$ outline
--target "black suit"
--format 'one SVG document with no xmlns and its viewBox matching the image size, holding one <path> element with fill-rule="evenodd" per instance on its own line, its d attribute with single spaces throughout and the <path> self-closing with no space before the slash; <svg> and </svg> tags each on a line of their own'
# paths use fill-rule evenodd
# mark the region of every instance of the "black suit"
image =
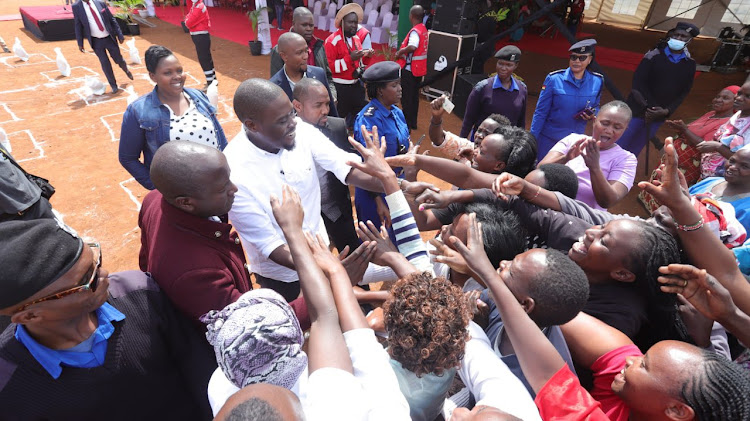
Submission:
<svg viewBox="0 0 750 421">
<path fill-rule="evenodd" d="M 328 172 L 325 177 L 325 185 L 321 184 L 321 194 L 322 198 L 321 209 L 321 214 L 329 237 L 334 246 L 341 252 L 347 244 L 352 252 L 360 243 L 355 231 L 349 187 L 338 180 L 334 174 Z M 324 127 L 315 126 L 320 131 L 338 147 L 346 152 L 357 153 L 348 141 L 348 135 L 345 118 L 329 117 Z"/>
<path fill-rule="evenodd" d="M 74 25 L 76 38 L 79 49 L 83 49 L 83 39 L 86 38 L 99 59 L 103 71 L 111 87 L 116 90 L 117 84 L 107 52 L 108 51 L 113 61 L 117 64 L 128 74 L 127 65 L 121 54 L 117 41 L 124 42 L 124 37 L 118 23 L 105 4 L 98 0 L 90 0 L 89 4 L 85 4 L 84 0 L 80 0 L 72 6 L 72 10 L 74 17 Z M 109 37 L 97 38 L 92 36 L 87 14 L 84 7 L 94 7 L 99 13 L 102 25 L 109 34 Z"/>
<path fill-rule="evenodd" d="M 324 84 L 329 94 L 330 106 L 329 116 L 339 117 L 338 115 L 334 101 L 326 76 L 325 71 L 320 67 L 308 65 L 306 72 L 306 77 L 312 78 L 317 80 Z M 293 98 L 293 91 L 284 71 L 283 66 L 276 74 L 271 77 L 270 81 L 275 84 L 281 87 L 292 102 Z"/>
</svg>

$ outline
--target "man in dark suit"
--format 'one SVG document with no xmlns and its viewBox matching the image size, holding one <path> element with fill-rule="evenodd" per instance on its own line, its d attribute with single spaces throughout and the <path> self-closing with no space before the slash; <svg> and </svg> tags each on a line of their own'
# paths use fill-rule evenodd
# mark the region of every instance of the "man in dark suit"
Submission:
<svg viewBox="0 0 750 421">
<path fill-rule="evenodd" d="M 98 0 L 80 0 L 72 6 L 76 39 L 81 52 L 85 52 L 82 39 L 86 38 L 99 59 L 101 66 L 113 93 L 119 90 L 107 52 L 112 59 L 125 73 L 133 81 L 133 76 L 129 70 L 117 44 L 116 39 L 121 45 L 124 41 L 124 37 L 116 20 L 109 10 L 105 3 Z"/>
<path fill-rule="evenodd" d="M 328 116 L 330 97 L 324 84 L 318 80 L 310 78 L 304 78 L 297 83 L 294 89 L 294 98 L 292 104 L 300 119 L 314 126 L 324 134 L 331 142 L 344 151 L 357 153 L 348 141 L 348 134 L 345 120 L 341 118 Z M 352 252 L 360 243 L 354 228 L 354 222 L 349 188 L 338 180 L 332 173 L 316 168 L 320 182 L 321 196 L 321 214 L 329 237 L 336 248 L 341 252 L 346 245 Z"/>
<path fill-rule="evenodd" d="M 331 105 L 329 115 L 338 116 L 333 99 L 324 70 L 315 66 L 308 65 L 308 49 L 307 44 L 302 36 L 293 32 L 288 32 L 279 36 L 278 45 L 279 53 L 284 63 L 281 69 L 271 77 L 270 81 L 282 88 L 291 101 L 293 98 L 294 85 L 304 78 L 313 78 L 323 83 L 329 95 Z"/>
</svg>

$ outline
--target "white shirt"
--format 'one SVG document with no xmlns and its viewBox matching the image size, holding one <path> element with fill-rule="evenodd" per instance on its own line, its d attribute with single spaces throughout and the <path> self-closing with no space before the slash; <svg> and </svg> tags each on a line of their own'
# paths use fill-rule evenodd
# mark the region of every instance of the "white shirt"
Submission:
<svg viewBox="0 0 750 421">
<path fill-rule="evenodd" d="M 419 35 L 416 30 L 412 30 L 409 34 L 408 42 L 407 46 L 412 46 L 416 48 L 419 46 Z M 407 70 L 411 71 L 411 57 L 413 56 L 413 52 L 412 54 L 409 54 L 409 59 L 405 67 L 405 70 Z"/>
<path fill-rule="evenodd" d="M 248 257 L 249 271 L 271 279 L 286 282 L 293 282 L 300 279 L 295 271 L 280 265 L 269 259 L 270 253 L 287 242 L 275 220 L 270 205 L 270 198 L 272 194 L 282 200 L 282 186 L 287 183 L 296 190 L 300 196 L 304 211 L 303 230 L 320 234 L 328 244 L 328 239 L 321 215 L 321 197 L 319 181 L 315 169 L 315 164 L 332 173 L 344 184 L 351 168 L 346 161 L 362 161 L 358 155 L 344 152 L 327 139 L 319 130 L 297 118 L 296 135 L 296 147 L 291 151 L 283 149 L 275 153 L 264 151 L 250 142 L 243 130 L 231 141 L 224 151 L 231 170 L 231 179 L 238 188 L 229 218 L 239 234 Z"/>
<path fill-rule="evenodd" d="M 110 35 L 105 26 L 101 15 L 97 9 L 97 5 L 92 1 L 87 2 L 83 2 L 82 6 L 85 11 L 90 28 L 91 36 L 95 38 L 105 38 Z M 92 9 L 98 18 L 104 30 L 100 30 L 92 14 Z"/>
</svg>

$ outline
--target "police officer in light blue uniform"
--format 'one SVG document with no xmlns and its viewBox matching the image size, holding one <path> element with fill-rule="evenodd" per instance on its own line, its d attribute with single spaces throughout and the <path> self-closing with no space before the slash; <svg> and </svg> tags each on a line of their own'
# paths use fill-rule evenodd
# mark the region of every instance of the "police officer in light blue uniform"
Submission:
<svg viewBox="0 0 750 421">
<path fill-rule="evenodd" d="M 363 124 L 369 131 L 376 125 L 379 137 L 385 137 L 387 148 L 385 153 L 386 157 L 398 155 L 408 152 L 410 142 L 409 129 L 402 110 L 395 106 L 401 100 L 402 92 L 400 81 L 401 67 L 397 63 L 390 61 L 375 63 L 366 69 L 362 77 L 366 85 L 367 94 L 371 101 L 357 114 L 354 125 L 354 136 L 357 141 L 365 145 L 360 129 Z M 363 221 L 371 220 L 378 228 L 387 213 L 387 207 L 383 195 L 356 188 L 355 193 L 355 204 L 358 220 Z M 395 168 L 396 173 L 400 172 L 400 168 Z"/>
<path fill-rule="evenodd" d="M 530 131 L 536 137 L 538 145 L 538 160 L 542 160 L 553 146 L 561 139 L 573 133 L 584 133 L 588 121 L 593 119 L 598 111 L 604 78 L 601 74 L 588 71 L 587 68 L 593 59 L 595 40 L 587 39 L 570 46 L 570 63 L 569 68 L 549 73 L 543 84 L 533 117 Z"/>
</svg>

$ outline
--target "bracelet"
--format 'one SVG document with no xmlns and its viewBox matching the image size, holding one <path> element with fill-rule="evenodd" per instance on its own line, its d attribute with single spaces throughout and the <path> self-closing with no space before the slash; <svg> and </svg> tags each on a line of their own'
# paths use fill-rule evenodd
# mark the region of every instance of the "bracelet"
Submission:
<svg viewBox="0 0 750 421">
<path fill-rule="evenodd" d="M 438 126 L 442 125 L 443 119 L 442 121 L 442 117 L 439 122 L 435 123 L 434 123 L 432 119 L 430 121 L 430 125 L 433 126 Z"/>
<path fill-rule="evenodd" d="M 701 228 L 704 224 L 704 220 L 702 216 L 701 216 L 699 220 L 695 223 L 691 225 L 684 225 L 676 224 L 677 229 L 686 232 L 690 232 L 695 231 Z"/>
<path fill-rule="evenodd" d="M 541 191 L 541 186 L 538 186 L 538 189 L 536 193 L 532 198 L 528 199 L 528 201 L 532 201 L 538 197 Z"/>
</svg>

